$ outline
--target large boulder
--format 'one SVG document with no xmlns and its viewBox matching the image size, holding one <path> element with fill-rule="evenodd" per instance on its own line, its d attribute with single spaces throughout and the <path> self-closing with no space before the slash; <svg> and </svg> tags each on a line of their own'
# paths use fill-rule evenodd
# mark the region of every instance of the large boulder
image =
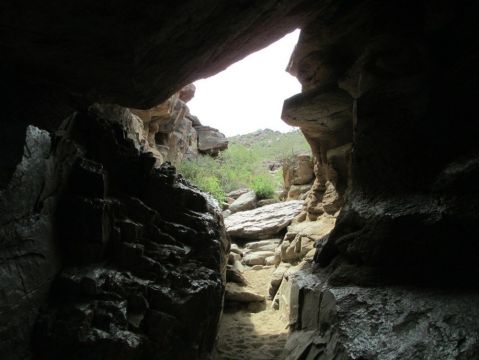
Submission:
<svg viewBox="0 0 479 360">
<path fill-rule="evenodd" d="M 249 191 L 245 193 L 244 193 L 238 197 L 235 201 L 231 203 L 228 209 L 229 210 L 233 213 L 240 212 L 253 209 L 256 207 L 257 203 L 257 197 L 255 192 L 253 191 Z"/>
<path fill-rule="evenodd" d="M 301 210 L 304 202 L 295 200 L 268 205 L 260 208 L 233 214 L 225 220 L 226 232 L 232 237 L 246 239 L 265 239 L 270 238 L 279 233 L 289 225 L 293 219 Z"/>
<path fill-rule="evenodd" d="M 228 141 L 225 135 L 218 130 L 214 128 L 207 126 L 196 126 L 195 129 L 197 133 L 198 139 L 198 152 L 214 156 L 218 155 L 220 151 L 226 150 L 228 146 Z"/>
</svg>

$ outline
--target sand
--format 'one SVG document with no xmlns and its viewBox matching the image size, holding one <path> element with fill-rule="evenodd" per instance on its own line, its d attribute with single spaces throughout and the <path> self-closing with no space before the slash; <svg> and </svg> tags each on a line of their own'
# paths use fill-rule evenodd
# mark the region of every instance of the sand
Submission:
<svg viewBox="0 0 479 360">
<path fill-rule="evenodd" d="M 285 322 L 281 320 L 280 312 L 271 309 L 271 301 L 268 300 L 262 310 L 258 312 L 251 312 L 244 310 L 225 310 L 220 325 L 218 341 L 215 353 L 212 358 L 215 360 L 270 360 L 279 359 L 286 341 L 288 332 Z M 244 274 L 251 286 L 258 292 L 267 296 L 270 279 L 274 267 L 257 270 L 245 270 Z"/>
</svg>

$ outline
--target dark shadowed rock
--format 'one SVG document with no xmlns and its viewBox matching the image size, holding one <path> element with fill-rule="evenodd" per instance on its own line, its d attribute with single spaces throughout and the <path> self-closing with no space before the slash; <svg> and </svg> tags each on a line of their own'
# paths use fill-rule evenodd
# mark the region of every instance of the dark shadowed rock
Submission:
<svg viewBox="0 0 479 360">
<path fill-rule="evenodd" d="M 229 246 L 222 225 L 220 211 L 210 198 L 176 175 L 174 167 L 166 163 L 156 169 L 154 158 L 138 150 L 139 146 L 123 126 L 122 110 L 114 107 L 96 106 L 69 119 L 67 130 L 59 140 L 59 148 L 73 141 L 82 146 L 88 155 L 77 154 L 77 160 L 63 159 L 64 172 L 69 174 L 68 188 L 60 201 L 61 225 L 58 239 L 64 251 L 64 268 L 52 287 L 47 305 L 38 317 L 33 338 L 34 350 L 38 359 L 62 358 L 75 359 L 122 359 L 197 358 L 209 353 L 212 347 L 222 306 L 223 289 L 226 261 L 225 254 Z M 71 162 L 71 171 L 66 171 Z"/>
<path fill-rule="evenodd" d="M 294 360 L 306 358 L 333 359 L 429 359 L 472 359 L 478 355 L 477 340 L 479 333 L 479 327 L 475 319 L 479 314 L 479 294 L 472 292 L 452 292 L 440 290 L 399 287 L 379 287 L 363 288 L 354 286 L 334 287 L 324 283 L 306 269 L 289 276 L 287 285 L 281 285 L 283 295 L 280 300 L 289 295 L 293 298 L 300 294 L 298 303 L 293 304 L 289 317 L 290 323 L 297 330 L 289 338 L 283 354 L 285 359 Z"/>
</svg>

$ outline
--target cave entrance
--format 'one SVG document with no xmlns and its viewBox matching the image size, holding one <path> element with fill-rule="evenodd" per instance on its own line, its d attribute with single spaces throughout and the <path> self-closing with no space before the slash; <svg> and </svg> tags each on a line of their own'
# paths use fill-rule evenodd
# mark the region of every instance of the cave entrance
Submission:
<svg viewBox="0 0 479 360">
<path fill-rule="evenodd" d="M 171 98 L 169 103 L 155 107 L 148 128 L 157 148 L 165 158 L 176 165 L 179 172 L 191 182 L 214 197 L 222 208 L 227 231 L 232 239 L 226 272 L 225 308 L 221 321 L 215 359 L 275 359 L 281 355 L 287 339 L 290 301 L 288 296 L 280 303 L 278 291 L 283 274 L 288 268 L 299 264 L 306 253 L 299 257 L 292 257 L 286 262 L 281 261 L 281 245 L 285 237 L 292 237 L 286 227 L 300 214 L 305 199 L 314 181 L 313 163 L 310 146 L 300 131 L 285 123 L 280 119 L 284 100 L 302 91 L 296 78 L 285 71 L 299 36 L 298 29 L 264 49 L 249 56 L 213 77 L 201 80 L 185 87 Z M 162 118 L 162 111 L 173 115 Z M 284 289 L 283 295 L 290 290 Z"/>
</svg>

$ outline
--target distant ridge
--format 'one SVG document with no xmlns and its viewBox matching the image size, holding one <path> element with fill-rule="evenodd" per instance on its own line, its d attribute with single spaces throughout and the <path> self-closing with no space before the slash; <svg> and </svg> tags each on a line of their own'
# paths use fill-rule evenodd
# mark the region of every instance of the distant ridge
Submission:
<svg viewBox="0 0 479 360">
<path fill-rule="evenodd" d="M 270 129 L 261 129 L 251 133 L 233 136 L 228 138 L 230 144 L 241 145 L 252 150 L 265 160 L 278 160 L 286 158 L 293 154 L 304 153 L 312 153 L 309 146 L 300 130 L 296 130 L 284 133 Z"/>
</svg>

